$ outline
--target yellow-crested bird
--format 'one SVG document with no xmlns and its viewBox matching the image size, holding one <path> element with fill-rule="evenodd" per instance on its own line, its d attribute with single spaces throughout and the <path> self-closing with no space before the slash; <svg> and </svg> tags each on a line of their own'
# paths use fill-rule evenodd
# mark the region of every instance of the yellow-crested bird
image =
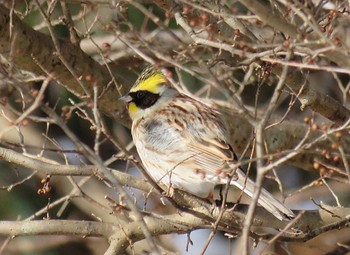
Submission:
<svg viewBox="0 0 350 255">
<path fill-rule="evenodd" d="M 181 93 L 170 85 L 163 74 L 152 66 L 143 71 L 128 94 L 121 98 L 127 103 L 130 116 L 132 120 L 132 136 L 138 152 L 144 166 L 149 175 L 165 189 L 180 189 L 202 198 L 208 198 L 213 195 L 214 186 L 218 184 L 227 184 L 229 176 L 233 170 L 232 166 L 236 159 L 234 151 L 227 141 L 227 131 L 219 113 L 207 105 L 191 97 Z M 280 220 L 287 219 L 294 217 L 294 213 L 278 201 L 266 190 L 262 188 L 258 203 Z M 255 185 L 253 181 L 246 177 L 242 170 L 237 168 L 230 183 L 251 197 L 254 191 Z"/>
</svg>

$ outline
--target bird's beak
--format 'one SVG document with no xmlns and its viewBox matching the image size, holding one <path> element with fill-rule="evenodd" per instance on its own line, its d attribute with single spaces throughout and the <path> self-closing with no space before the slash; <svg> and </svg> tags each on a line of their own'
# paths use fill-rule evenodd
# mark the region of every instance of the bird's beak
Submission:
<svg viewBox="0 0 350 255">
<path fill-rule="evenodd" d="M 127 94 L 123 96 L 118 99 L 121 100 L 127 103 L 129 103 L 134 99 L 128 94 Z"/>
</svg>

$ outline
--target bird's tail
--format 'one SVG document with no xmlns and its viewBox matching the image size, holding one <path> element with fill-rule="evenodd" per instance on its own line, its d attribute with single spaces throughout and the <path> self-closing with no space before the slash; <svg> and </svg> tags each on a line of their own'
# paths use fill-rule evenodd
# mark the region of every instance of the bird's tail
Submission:
<svg viewBox="0 0 350 255">
<path fill-rule="evenodd" d="M 280 202 L 273 197 L 268 191 L 262 188 L 261 191 L 260 195 L 258 199 L 258 203 L 277 218 L 280 220 L 287 220 L 295 217 L 294 213 Z M 252 197 L 254 192 L 255 184 L 253 181 L 248 178 L 247 179 L 245 175 L 240 169 L 236 169 L 236 174 L 238 178 L 232 181 L 231 183 L 238 188 L 248 195 L 250 197 Z"/>
</svg>

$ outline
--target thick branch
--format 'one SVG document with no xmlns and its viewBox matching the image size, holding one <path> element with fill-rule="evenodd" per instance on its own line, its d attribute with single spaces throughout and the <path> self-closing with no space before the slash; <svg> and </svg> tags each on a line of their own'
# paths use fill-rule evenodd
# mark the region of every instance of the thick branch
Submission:
<svg viewBox="0 0 350 255">
<path fill-rule="evenodd" d="M 18 165 L 30 168 L 32 170 L 47 174 L 58 175 L 62 172 L 66 175 L 91 175 L 99 170 L 93 166 L 60 166 L 53 164 L 44 162 L 40 160 L 29 158 L 18 153 L 8 149 L 0 148 L 0 157 L 6 161 Z M 213 222 L 219 215 L 219 210 L 217 207 L 214 211 L 212 204 L 181 191 L 175 191 L 173 199 L 181 210 L 192 216 L 208 222 Z M 350 211 L 348 208 L 332 208 L 328 211 L 332 211 L 337 217 L 321 209 L 308 211 L 301 217 L 300 221 L 296 224 L 300 230 L 306 231 L 309 229 L 315 229 L 327 224 L 333 223 L 346 216 Z M 243 205 L 235 206 L 235 210 L 226 211 L 223 215 L 221 223 L 225 225 L 230 226 L 234 229 L 240 227 L 245 218 L 247 207 Z M 276 228 L 283 228 L 287 222 L 277 221 L 272 215 L 262 208 L 258 208 L 253 222 L 253 226 L 262 226 Z M 121 183 L 144 191 L 149 192 L 152 188 L 145 180 L 117 171 L 112 172 Z M 173 217 L 185 217 L 180 221 L 184 221 L 193 228 L 199 228 L 194 219 L 187 221 L 187 216 L 174 214 L 167 220 L 176 219 Z M 177 221 L 173 221 L 172 224 Z"/>
<path fill-rule="evenodd" d="M 84 237 L 87 236 L 103 236 L 107 238 L 112 234 L 114 230 L 114 225 L 107 223 L 82 221 L 64 220 L 39 220 L 35 221 L 0 221 L 0 235 L 16 236 L 33 235 L 76 235 Z"/>
<path fill-rule="evenodd" d="M 282 152 L 288 153 L 289 150 L 293 150 L 304 138 L 308 133 L 309 128 L 307 124 L 302 124 L 290 121 L 284 121 L 266 130 L 264 140 L 267 150 L 271 154 L 276 154 L 280 157 L 286 155 Z M 310 147 L 302 151 L 297 155 L 288 161 L 288 163 L 305 170 L 314 170 L 313 163 L 317 160 L 334 167 L 343 170 L 344 166 L 342 160 L 334 161 L 330 158 L 327 158 L 316 150 L 316 148 L 321 148 L 326 150 L 331 154 L 339 154 L 339 151 L 332 149 L 332 141 L 325 139 L 320 139 Z M 245 149 L 247 144 L 252 140 L 254 127 L 245 119 L 231 111 L 231 113 L 227 113 L 228 109 L 221 108 L 224 113 L 223 117 L 229 128 L 231 137 L 230 140 L 233 147 L 237 153 L 242 153 Z M 319 138 L 324 134 L 320 131 L 312 131 L 310 132 L 304 144 L 315 141 L 315 139 Z M 339 142 L 346 149 L 346 154 L 350 154 L 350 147 L 348 146 L 350 143 L 349 138 L 344 136 Z"/>
<path fill-rule="evenodd" d="M 211 229 L 216 219 L 220 217 L 219 229 L 223 231 L 236 233 L 240 230 L 245 219 L 248 206 L 242 205 L 235 205 L 234 210 L 227 210 L 221 215 L 219 207 L 213 208 L 212 204 L 208 202 L 181 191 L 175 191 L 172 198 L 176 203 L 181 212 L 165 216 L 155 215 L 156 214 L 145 215 L 144 219 L 152 236 L 157 236 L 172 233 L 185 233 L 197 229 Z M 104 236 L 108 238 L 111 244 L 107 254 L 116 254 L 112 251 L 119 252 L 125 250 L 131 240 L 135 242 L 144 238 L 144 232 L 140 228 L 138 222 L 125 223 L 116 227 L 111 224 L 88 222 L 60 221 L 48 221 L 12 222 L 0 222 L 0 234 L 13 236 L 22 235 L 47 235 L 58 234 L 92 236 Z M 334 229 L 346 227 L 349 222 L 348 216 L 350 212 L 350 208 L 342 208 L 326 207 L 325 209 L 313 210 L 303 212 L 301 216 L 295 223 L 291 224 L 298 232 L 289 231 L 282 234 L 279 238 L 286 241 L 305 241 L 314 237 L 320 234 Z M 40 171 L 44 173 L 59 174 L 62 172 L 66 175 L 89 175 L 98 170 L 94 167 L 88 166 L 83 167 L 67 166 L 60 166 L 34 159 L 28 158 L 11 150 L 0 148 L 0 157 L 11 163 L 27 167 L 33 170 Z M 252 223 L 252 226 L 273 228 L 280 229 L 284 228 L 288 222 L 278 221 L 272 215 L 262 208 L 257 208 L 255 216 Z M 129 185 L 143 190 L 149 192 L 150 186 L 142 184 L 138 178 L 119 172 L 114 172 L 117 178 Z M 137 187 L 139 183 L 144 186 Z M 270 238 L 273 236 L 265 236 L 265 238 Z"/>
<path fill-rule="evenodd" d="M 333 98 L 314 89 L 310 86 L 309 82 L 305 79 L 300 71 L 294 71 L 288 75 L 285 82 L 288 87 L 298 96 L 298 98 L 302 105 L 302 108 L 309 107 L 314 111 L 322 115 L 332 121 L 340 125 L 345 123 L 346 121 L 350 119 L 350 111 Z M 281 72 L 282 68 L 279 64 L 273 68 L 272 72 L 279 76 Z"/>
<path fill-rule="evenodd" d="M 67 61 L 76 74 L 80 79 L 79 83 L 63 64 L 57 55 L 56 49 L 50 36 L 44 34 L 36 31 L 22 22 L 16 15 L 12 14 L 12 25 L 9 10 L 0 4 L 0 53 L 8 56 L 20 68 L 34 73 L 38 75 L 46 75 L 50 74 L 69 90 L 83 100 L 92 101 L 93 90 L 93 86 L 98 86 L 101 95 L 98 101 L 100 110 L 110 116 L 125 124 L 129 122 L 125 109 L 125 105 L 117 99 L 121 96 L 122 92 L 121 87 L 114 84 L 111 76 L 106 69 L 91 58 L 78 47 L 65 40 L 58 40 L 60 49 L 61 57 Z M 91 94 L 85 95 L 84 90 L 81 85 Z"/>
<path fill-rule="evenodd" d="M 86 176 L 97 175 L 103 178 L 104 174 L 95 166 L 86 166 L 66 165 L 62 165 L 50 163 L 45 162 L 45 160 L 40 160 L 26 156 L 12 150 L 0 147 L 0 158 L 7 162 L 9 162 L 47 175 L 72 176 Z M 121 185 L 125 185 L 143 190 L 147 192 L 152 189 L 151 185 L 144 179 L 137 177 L 121 172 L 113 171 L 114 174 L 118 181 Z"/>
<path fill-rule="evenodd" d="M 135 242 L 144 238 L 144 234 L 140 228 L 137 222 L 126 223 L 122 225 L 116 226 L 110 223 L 93 222 L 89 221 L 55 220 L 39 220 L 37 221 L 0 221 L 0 235 L 10 236 L 47 235 L 65 235 L 92 236 L 103 236 L 109 239 L 110 242 L 115 241 L 119 242 L 119 250 L 125 249 L 131 240 Z M 325 232 L 339 228 L 346 227 L 349 221 L 346 217 L 350 212 L 350 209 L 342 208 L 327 208 L 331 213 L 326 212 L 322 210 L 306 212 L 299 221 L 293 225 L 300 231 L 295 233 L 291 232 L 286 233 L 280 238 L 289 241 L 305 241 Z M 172 233 L 184 233 L 198 229 L 212 229 L 211 223 L 205 219 L 184 212 L 165 216 L 157 216 L 155 215 L 145 216 L 145 220 L 148 228 L 153 236 L 157 236 Z M 220 226 L 220 230 L 228 232 L 234 232 L 238 230 L 232 224 L 233 217 L 237 218 L 237 212 L 233 211 L 226 211 L 222 219 Z M 262 221 L 259 217 L 254 220 L 257 226 L 278 228 L 286 224 L 275 220 L 271 217 L 270 221 Z M 192 202 L 192 206 L 196 204 L 199 213 L 207 213 L 209 217 L 218 216 L 218 211 L 211 213 L 210 204 L 204 208 L 200 208 L 203 204 Z M 181 193 L 180 197 L 188 202 L 188 196 L 183 198 Z M 244 209 L 241 214 L 244 218 Z M 258 208 L 258 212 L 263 209 Z M 226 224 L 231 222 L 231 226 Z"/>
</svg>

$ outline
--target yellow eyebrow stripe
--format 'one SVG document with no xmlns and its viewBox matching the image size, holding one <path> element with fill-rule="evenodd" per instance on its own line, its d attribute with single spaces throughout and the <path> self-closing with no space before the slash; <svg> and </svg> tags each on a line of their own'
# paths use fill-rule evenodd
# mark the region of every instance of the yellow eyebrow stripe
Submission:
<svg viewBox="0 0 350 255">
<path fill-rule="evenodd" d="M 146 79 L 145 80 L 141 80 L 139 84 L 137 84 L 137 86 L 131 89 L 130 92 L 140 91 L 141 90 L 145 90 L 155 94 L 157 94 L 160 92 L 159 89 L 158 85 L 162 83 L 166 82 L 165 78 L 162 73 L 158 72 L 156 72 Z"/>
</svg>

